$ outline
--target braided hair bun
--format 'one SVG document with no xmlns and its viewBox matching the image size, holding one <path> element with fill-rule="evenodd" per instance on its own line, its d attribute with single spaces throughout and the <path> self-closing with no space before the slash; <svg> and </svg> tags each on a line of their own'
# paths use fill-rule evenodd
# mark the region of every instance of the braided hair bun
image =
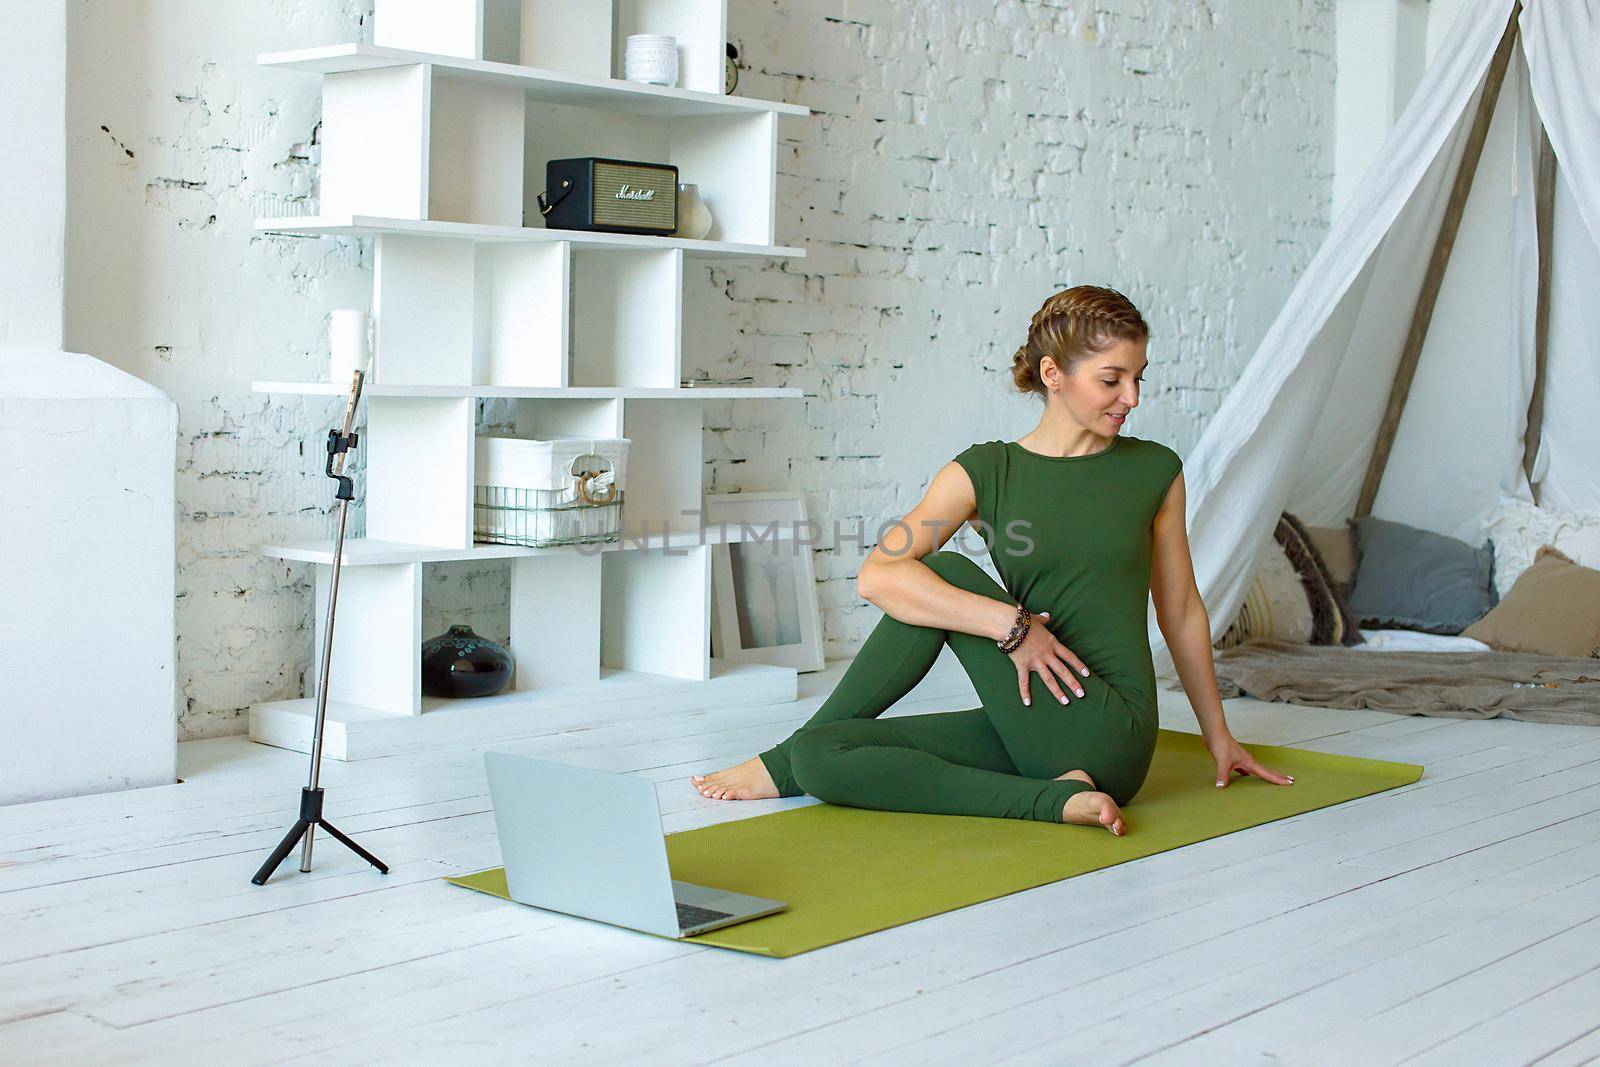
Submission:
<svg viewBox="0 0 1600 1067">
<path fill-rule="evenodd" d="M 1064 371 L 1070 371 L 1072 363 L 1104 350 L 1117 341 L 1148 340 L 1149 328 L 1139 311 L 1126 296 L 1114 289 L 1089 285 L 1079 285 L 1052 294 L 1032 317 L 1026 342 L 1013 356 L 1012 379 L 1018 392 L 1044 394 L 1045 388 L 1040 371 L 1040 361 L 1048 355 Z"/>
</svg>

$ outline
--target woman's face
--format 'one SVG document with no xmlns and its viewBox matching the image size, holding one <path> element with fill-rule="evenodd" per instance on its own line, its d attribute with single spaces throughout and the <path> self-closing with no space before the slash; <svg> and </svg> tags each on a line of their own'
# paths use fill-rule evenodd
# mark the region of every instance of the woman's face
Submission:
<svg viewBox="0 0 1600 1067">
<path fill-rule="evenodd" d="M 1065 406 L 1067 414 L 1091 432 L 1111 437 L 1120 432 L 1128 414 L 1138 404 L 1143 373 L 1147 363 L 1145 340 L 1115 342 L 1103 352 L 1075 361 L 1072 373 L 1063 373 L 1049 357 L 1041 361 L 1041 374 L 1051 393 L 1047 395 L 1047 401 L 1053 397 Z"/>
</svg>

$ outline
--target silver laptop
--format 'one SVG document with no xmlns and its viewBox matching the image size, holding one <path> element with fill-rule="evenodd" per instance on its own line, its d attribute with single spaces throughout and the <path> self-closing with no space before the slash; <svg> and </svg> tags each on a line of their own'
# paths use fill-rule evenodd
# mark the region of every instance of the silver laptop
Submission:
<svg viewBox="0 0 1600 1067">
<path fill-rule="evenodd" d="M 497 752 L 485 753 L 486 771 L 510 897 L 517 902 L 673 938 L 687 937 L 786 909 L 786 903 L 677 881 L 671 875 L 654 782 L 647 779 Z"/>
</svg>

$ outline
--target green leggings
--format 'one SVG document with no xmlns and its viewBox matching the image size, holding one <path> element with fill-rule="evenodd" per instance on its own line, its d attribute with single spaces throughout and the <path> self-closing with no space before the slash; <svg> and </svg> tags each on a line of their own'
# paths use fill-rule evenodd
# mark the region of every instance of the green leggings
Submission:
<svg viewBox="0 0 1600 1067">
<path fill-rule="evenodd" d="M 1119 805 L 1128 803 L 1142 786 L 1154 752 L 1156 731 L 1152 709 L 1136 708 L 1093 672 L 1077 680 L 1086 693 L 1081 699 L 1063 685 L 1070 702 L 1062 706 L 1037 674 L 1030 675 L 1031 706 L 1022 704 L 1014 663 L 991 639 L 965 632 L 910 625 L 885 614 L 831 694 L 809 721 L 760 757 L 782 796 L 808 794 L 830 803 L 883 810 L 1060 821 L 1067 797 L 1092 787 L 1075 779 L 1055 780 L 1058 775 L 1081 768 Z M 925 677 L 948 640 L 983 704 L 971 710 L 877 718 Z M 947 583 L 1011 604 L 1015 600 L 971 558 L 952 551 L 937 551 L 921 559 Z"/>
</svg>

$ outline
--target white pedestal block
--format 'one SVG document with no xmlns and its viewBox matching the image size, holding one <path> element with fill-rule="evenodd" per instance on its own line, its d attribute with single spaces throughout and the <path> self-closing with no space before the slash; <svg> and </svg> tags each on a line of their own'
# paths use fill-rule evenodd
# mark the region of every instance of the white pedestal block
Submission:
<svg viewBox="0 0 1600 1067">
<path fill-rule="evenodd" d="M 175 520 L 176 406 L 159 390 L 87 355 L 47 350 L 0 350 L 0 484 L 0 555 L 7 576 L 0 604 L 0 673 L 7 681 L 0 702 L 0 804 L 169 783 L 175 778 Z"/>
</svg>

